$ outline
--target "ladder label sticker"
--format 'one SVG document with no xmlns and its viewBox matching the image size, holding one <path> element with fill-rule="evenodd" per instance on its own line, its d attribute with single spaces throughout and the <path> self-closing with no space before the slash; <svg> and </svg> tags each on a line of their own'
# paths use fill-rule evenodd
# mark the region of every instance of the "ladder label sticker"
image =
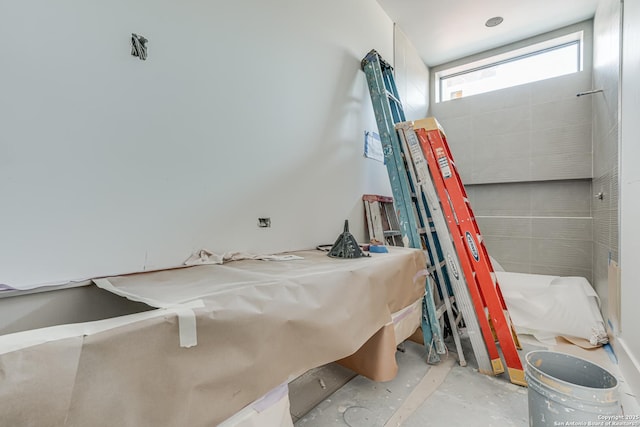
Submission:
<svg viewBox="0 0 640 427">
<path fill-rule="evenodd" d="M 438 162 L 442 175 L 444 179 L 450 178 L 452 175 L 451 168 L 449 164 L 448 160 L 446 156 L 443 156 L 438 158 Z"/>
<path fill-rule="evenodd" d="M 414 131 L 409 130 L 405 133 L 408 145 L 412 148 L 415 146 L 419 146 L 419 143 L 416 135 Z"/>
<path fill-rule="evenodd" d="M 411 145 L 411 135 L 413 135 L 413 139 L 415 139 L 415 135 L 410 132 L 407 135 L 407 141 L 409 144 L 409 149 L 411 156 L 415 169 L 417 176 L 418 181 L 417 184 L 420 185 L 427 181 L 426 180 L 427 166 L 425 161 L 420 147 L 417 143 L 417 138 L 415 145 Z"/>
<path fill-rule="evenodd" d="M 459 279 L 459 275 L 458 270 L 454 262 L 453 258 L 449 252 L 447 255 L 447 258 L 451 273 L 453 274 L 456 279 Z"/>
<path fill-rule="evenodd" d="M 472 236 L 470 232 L 467 231 L 465 235 L 466 237 L 467 243 L 473 257 L 476 261 L 479 261 L 479 253 Z"/>
<path fill-rule="evenodd" d="M 427 183 L 428 166 L 425 160 L 415 132 L 411 129 L 400 129 L 398 132 L 403 142 L 405 142 L 413 165 L 413 170 L 415 173 L 417 181 L 415 184 L 422 187 L 426 181 Z"/>
</svg>

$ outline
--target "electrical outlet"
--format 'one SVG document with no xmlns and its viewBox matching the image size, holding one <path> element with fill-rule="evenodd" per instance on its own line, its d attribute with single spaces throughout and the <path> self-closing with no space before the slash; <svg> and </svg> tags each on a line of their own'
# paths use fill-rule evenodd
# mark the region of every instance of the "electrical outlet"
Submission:
<svg viewBox="0 0 640 427">
<path fill-rule="evenodd" d="M 258 218 L 258 227 L 262 228 L 266 228 L 271 227 L 271 219 L 267 217 L 268 218 Z"/>
</svg>

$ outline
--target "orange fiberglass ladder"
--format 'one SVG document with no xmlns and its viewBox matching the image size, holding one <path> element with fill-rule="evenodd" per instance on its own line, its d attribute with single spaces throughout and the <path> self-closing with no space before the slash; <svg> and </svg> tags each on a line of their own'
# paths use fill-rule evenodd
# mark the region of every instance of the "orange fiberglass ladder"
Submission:
<svg viewBox="0 0 640 427">
<path fill-rule="evenodd" d="M 444 132 L 435 117 L 414 121 L 413 127 L 427 161 L 448 226 L 452 238 L 463 270 L 489 354 L 493 362 L 497 356 L 497 348 L 489 326 L 492 326 L 501 348 L 511 382 L 515 384 L 526 386 L 523 368 L 517 349 L 520 346 L 510 320 L 504 300 L 465 190 L 452 158 Z M 491 321 L 489 325 L 485 308 Z"/>
</svg>

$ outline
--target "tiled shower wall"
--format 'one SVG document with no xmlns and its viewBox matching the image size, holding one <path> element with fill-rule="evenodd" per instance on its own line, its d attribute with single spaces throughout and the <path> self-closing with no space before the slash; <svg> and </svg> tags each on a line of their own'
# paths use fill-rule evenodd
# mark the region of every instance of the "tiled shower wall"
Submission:
<svg viewBox="0 0 640 427">
<path fill-rule="evenodd" d="M 607 0 L 600 2 L 594 20 L 594 40 L 593 87 L 604 92 L 592 95 L 593 115 L 593 188 L 595 194 L 602 193 L 602 199 L 594 197 L 593 206 L 594 235 L 593 250 L 594 286 L 602 301 L 602 307 L 606 317 L 608 290 L 608 259 L 618 262 L 619 255 L 618 224 L 618 138 L 619 131 L 618 114 L 618 101 L 620 58 L 620 0 Z"/>
<path fill-rule="evenodd" d="M 490 254 L 509 271 L 557 275 L 580 275 L 592 280 L 593 238 L 591 207 L 593 197 L 592 184 L 592 100 L 588 97 L 576 97 L 576 93 L 592 89 L 592 21 L 587 21 L 503 48 L 434 68 L 432 75 L 438 70 L 579 30 L 584 30 L 584 69 L 579 73 L 441 103 L 431 102 L 431 115 L 437 118 L 443 126 Z"/>
<path fill-rule="evenodd" d="M 489 252 L 507 271 L 553 275 L 592 277 L 591 261 L 592 257 L 592 219 L 590 215 L 591 186 L 589 180 L 559 180 L 551 181 L 477 185 L 467 186 L 469 197 Z"/>
</svg>

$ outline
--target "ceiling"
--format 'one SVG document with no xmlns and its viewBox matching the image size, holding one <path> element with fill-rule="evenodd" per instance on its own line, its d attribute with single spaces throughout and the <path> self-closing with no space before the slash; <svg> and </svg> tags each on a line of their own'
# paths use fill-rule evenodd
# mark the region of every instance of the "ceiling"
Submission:
<svg viewBox="0 0 640 427">
<path fill-rule="evenodd" d="M 593 17 L 598 0 L 376 0 L 412 42 L 427 65 L 434 66 L 516 41 L 588 19 Z M 484 25 L 488 18 L 501 15 L 505 21 L 497 27 L 489 28 Z"/>
</svg>

